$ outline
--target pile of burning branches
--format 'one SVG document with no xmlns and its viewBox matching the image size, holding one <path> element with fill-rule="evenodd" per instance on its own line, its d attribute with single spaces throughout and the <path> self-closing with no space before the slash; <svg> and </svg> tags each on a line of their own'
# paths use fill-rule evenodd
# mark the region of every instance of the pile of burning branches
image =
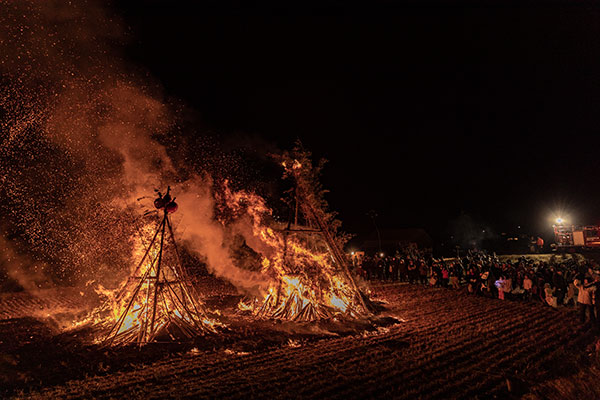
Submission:
<svg viewBox="0 0 600 400">
<path fill-rule="evenodd" d="M 313 171 L 308 157 L 302 162 L 285 155 L 281 161 L 286 176 L 294 179 L 291 204 L 295 212 L 293 221 L 282 227 L 272 221 L 272 211 L 260 196 L 243 191 L 233 192 L 226 183 L 220 204 L 227 208 L 231 219 L 249 218 L 252 231 L 243 233 L 247 244 L 262 257 L 261 272 L 267 277 L 268 283 L 261 296 L 244 299 L 238 306 L 240 310 L 249 311 L 259 317 L 301 321 L 312 321 L 342 316 L 354 318 L 370 314 L 368 301 L 358 288 L 351 274 L 339 240 L 331 230 L 331 216 L 324 211 L 322 203 L 309 178 Z M 304 224 L 298 224 L 301 216 Z"/>
<path fill-rule="evenodd" d="M 231 190 L 227 182 L 216 192 L 218 217 L 224 228 L 242 236 L 246 244 L 258 257 L 264 282 L 258 294 L 244 298 L 238 305 L 239 309 L 260 318 L 296 321 L 314 321 L 338 318 L 359 318 L 371 315 L 371 304 L 357 286 L 349 270 L 346 257 L 342 250 L 344 237 L 336 232 L 338 228 L 333 213 L 328 212 L 309 157 L 301 152 L 300 157 L 284 156 L 279 160 L 284 169 L 284 178 L 291 178 L 294 184 L 289 193 L 289 202 L 292 218 L 285 224 L 274 222 L 272 209 L 267 206 L 265 199 L 254 193 Z M 221 323 L 208 315 L 182 263 L 169 216 L 178 209 L 168 190 L 164 196 L 160 195 L 154 202 L 156 218 L 146 222 L 136 238 L 134 259 L 139 261 L 127 280 L 116 290 L 98 290 L 106 299 L 105 303 L 91 314 L 86 322 L 92 322 L 102 333 L 97 341 L 109 345 L 136 343 L 141 345 L 152 341 L 190 339 L 208 332 L 216 332 Z"/>
<path fill-rule="evenodd" d="M 88 318 L 79 325 L 91 322 L 100 333 L 98 340 L 101 344 L 112 345 L 135 343 L 140 345 L 165 338 L 171 341 L 181 339 L 189 339 L 207 332 L 214 332 L 221 324 L 208 316 L 191 281 L 182 265 L 169 215 L 177 210 L 177 205 L 168 190 L 164 197 L 160 194 L 154 203 L 160 217 L 155 223 L 149 222 L 140 230 L 134 246 L 134 259 L 140 260 L 130 277 L 117 290 L 111 291 L 100 287 L 97 292 L 106 299 L 102 306 L 94 310 Z"/>
</svg>

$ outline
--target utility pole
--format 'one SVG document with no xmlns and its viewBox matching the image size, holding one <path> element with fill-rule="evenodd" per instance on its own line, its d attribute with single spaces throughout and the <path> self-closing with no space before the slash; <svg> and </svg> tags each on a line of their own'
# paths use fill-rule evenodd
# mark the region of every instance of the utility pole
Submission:
<svg viewBox="0 0 600 400">
<path fill-rule="evenodd" d="M 378 238 L 379 250 L 380 254 L 382 251 L 381 237 L 380 232 L 376 223 L 376 217 L 378 216 L 375 210 L 370 210 L 367 214 L 372 220 L 376 230 Z"/>
</svg>

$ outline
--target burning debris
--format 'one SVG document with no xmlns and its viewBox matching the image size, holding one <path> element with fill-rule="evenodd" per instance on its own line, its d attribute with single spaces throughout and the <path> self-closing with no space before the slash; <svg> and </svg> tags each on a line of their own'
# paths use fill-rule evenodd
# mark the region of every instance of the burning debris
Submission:
<svg viewBox="0 0 600 400">
<path fill-rule="evenodd" d="M 259 317 L 300 321 L 313 321 L 341 316 L 354 318 L 371 314 L 367 301 L 359 289 L 349 271 L 346 259 L 339 243 L 332 232 L 326 214 L 309 183 L 307 175 L 311 173 L 311 166 L 309 161 L 303 164 L 293 158 L 282 162 L 285 169 L 285 176 L 293 178 L 295 188 L 293 192 L 294 222 L 290 219 L 286 227 L 275 229 L 268 221 L 272 215 L 272 210 L 267 207 L 263 199 L 257 195 L 246 192 L 233 192 L 226 186 L 224 192 L 224 204 L 237 218 L 250 217 L 251 232 L 244 235 L 249 246 L 262 256 L 261 272 L 268 277 L 268 284 L 262 296 L 245 299 L 238 306 L 241 311 L 249 311 Z M 299 219 L 302 215 L 305 224 L 299 225 Z"/>
<path fill-rule="evenodd" d="M 161 217 L 154 231 L 148 224 L 140 233 L 140 240 L 136 247 L 140 260 L 134 272 L 118 291 L 116 295 L 112 291 L 101 290 L 108 299 L 100 309 L 93 311 L 94 321 L 105 333 L 100 341 L 107 345 L 117 345 L 131 343 L 136 343 L 140 345 L 165 338 L 172 340 L 189 339 L 207 332 L 214 332 L 219 323 L 211 319 L 207 314 L 186 271 L 181 264 L 179 250 L 176 243 L 169 215 L 178 209 L 177 203 L 171 197 L 169 188 L 164 196 L 159 191 L 159 197 L 155 199 L 154 205 Z M 148 243 L 143 242 L 150 239 Z"/>
</svg>

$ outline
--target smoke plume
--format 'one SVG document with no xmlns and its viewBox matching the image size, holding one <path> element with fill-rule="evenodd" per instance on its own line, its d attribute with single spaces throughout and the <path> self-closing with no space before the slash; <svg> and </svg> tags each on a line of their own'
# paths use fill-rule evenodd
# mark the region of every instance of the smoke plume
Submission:
<svg viewBox="0 0 600 400">
<path fill-rule="evenodd" d="M 185 219 L 184 240 L 192 250 L 206 261 L 210 270 L 238 285 L 253 287 L 260 284 L 260 276 L 235 267 L 230 254 L 230 239 L 222 226 L 212 218 L 214 205 L 210 178 L 199 178 L 196 171 L 186 171 L 187 166 L 177 165 L 165 145 L 178 130 L 176 112 L 165 102 L 159 86 L 144 73 L 122 61 L 121 48 L 129 40 L 119 18 L 103 7 L 100 1 L 64 2 L 60 1 L 14 0 L 0 4 L 0 172 L 2 219 L 7 231 L 27 248 L 35 262 L 17 263 L 8 260 L 12 274 L 33 275 L 38 262 L 53 266 L 44 270 L 45 278 L 68 284 L 75 284 L 101 277 L 128 274 L 131 261 L 131 237 L 136 234 L 136 221 L 141 209 L 136 199 L 153 194 L 152 190 L 179 181 L 177 199 Z M 193 176 L 189 181 L 181 182 L 180 176 Z"/>
</svg>

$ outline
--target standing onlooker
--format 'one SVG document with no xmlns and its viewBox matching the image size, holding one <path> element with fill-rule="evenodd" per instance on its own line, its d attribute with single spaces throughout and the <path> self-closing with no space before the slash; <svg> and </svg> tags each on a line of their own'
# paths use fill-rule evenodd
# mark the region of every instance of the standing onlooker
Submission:
<svg viewBox="0 0 600 400">
<path fill-rule="evenodd" d="M 427 282 L 428 268 L 426 263 L 424 260 L 420 260 L 419 269 L 418 273 L 419 271 L 420 282 L 423 284 L 427 284 Z"/>
<path fill-rule="evenodd" d="M 532 294 L 533 281 L 530 278 L 528 274 L 526 274 L 523 280 L 523 288 L 525 291 L 525 297 L 527 301 L 531 298 Z"/>
<path fill-rule="evenodd" d="M 554 308 L 557 308 L 557 298 L 554 294 L 554 289 L 552 288 L 551 287 L 549 283 L 546 283 L 545 286 L 544 290 L 545 294 L 545 300 L 547 304 Z"/>
<path fill-rule="evenodd" d="M 442 276 L 441 282 L 443 287 L 447 288 L 449 283 L 450 277 L 450 273 L 448 268 L 445 263 L 442 263 L 441 272 L 441 278 Z"/>
<path fill-rule="evenodd" d="M 394 282 L 398 280 L 399 264 L 399 255 L 395 255 L 397 256 L 393 257 L 389 267 L 391 277 L 391 281 L 393 281 Z"/>
<path fill-rule="evenodd" d="M 596 320 L 597 323 L 600 323 L 600 275 L 596 274 L 593 275 L 593 281 L 587 286 L 593 287 L 593 293 L 594 297 L 593 301 L 596 314 L 597 317 Z"/>
<path fill-rule="evenodd" d="M 571 305 L 570 304 L 572 299 L 573 303 L 573 307 L 577 305 L 576 296 L 576 292 L 575 294 L 576 289 L 574 283 L 570 282 L 567 288 L 567 293 L 565 298 L 563 302 L 565 306 Z"/>
<path fill-rule="evenodd" d="M 497 287 L 498 291 L 498 297 L 500 300 L 504 300 L 506 298 L 504 297 L 505 291 L 503 290 L 504 282 L 504 278 L 503 276 L 499 276 L 501 277 L 496 281 L 495 282 L 495 287 Z"/>
<path fill-rule="evenodd" d="M 555 291 L 555 295 L 557 299 L 557 304 L 562 304 L 567 290 L 567 285 L 565 280 L 561 269 L 557 269 L 553 275 L 553 284 Z"/>
<path fill-rule="evenodd" d="M 537 253 L 543 253 L 544 241 L 539 235 L 536 240 L 536 247 Z"/>
<path fill-rule="evenodd" d="M 401 257 L 399 261 L 399 268 L 398 266 L 399 272 L 399 278 L 401 282 L 405 282 L 408 281 L 408 271 L 407 264 L 404 258 L 405 257 Z"/>
<path fill-rule="evenodd" d="M 468 293 L 473 294 L 477 292 L 477 288 L 478 280 L 477 276 L 474 270 L 472 268 L 468 270 L 466 280 L 467 278 L 467 287 Z"/>
<path fill-rule="evenodd" d="M 456 289 L 460 289 L 458 273 L 456 265 L 453 265 L 450 269 L 450 276 L 449 280 L 451 288 Z"/>
<path fill-rule="evenodd" d="M 418 281 L 418 275 L 417 266 L 413 259 L 409 259 L 408 264 L 408 274 L 410 284 L 415 283 Z"/>
<path fill-rule="evenodd" d="M 592 293 L 595 288 L 593 286 L 589 286 L 589 282 L 588 278 L 584 278 L 583 285 L 579 280 L 575 280 L 574 284 L 579 291 L 578 296 L 578 303 L 580 315 L 580 319 L 582 323 L 585 323 L 586 317 L 586 309 L 590 316 L 590 322 L 595 321 L 594 309 L 592 303 Z"/>
<path fill-rule="evenodd" d="M 376 263 L 377 271 L 377 275 L 379 280 L 383 281 L 385 278 L 385 264 L 386 264 L 382 256 L 379 256 Z"/>
</svg>

